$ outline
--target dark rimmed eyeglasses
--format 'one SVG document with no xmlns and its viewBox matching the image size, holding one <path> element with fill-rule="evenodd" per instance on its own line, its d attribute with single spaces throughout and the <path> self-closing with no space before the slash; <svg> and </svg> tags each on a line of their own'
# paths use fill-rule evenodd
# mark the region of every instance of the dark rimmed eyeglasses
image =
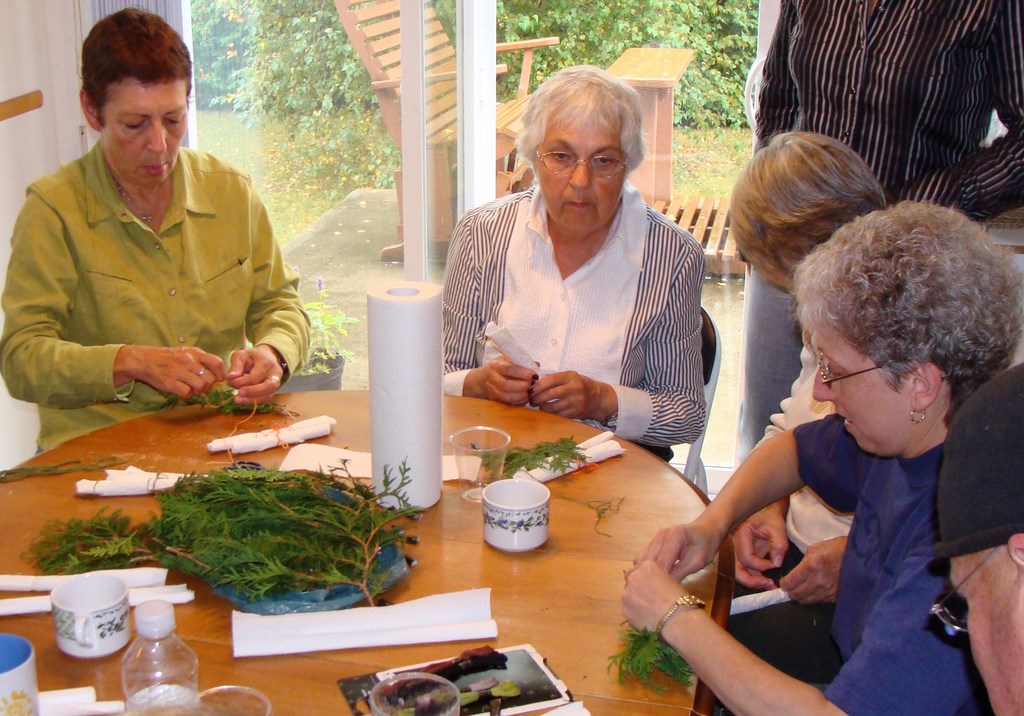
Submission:
<svg viewBox="0 0 1024 716">
<path fill-rule="evenodd" d="M 961 595 L 960 591 L 964 584 L 988 561 L 998 548 L 993 548 L 954 588 L 940 595 L 933 604 L 929 611 L 941 621 L 948 635 L 953 636 L 958 633 L 968 633 L 968 607 L 966 599 Z"/>
<path fill-rule="evenodd" d="M 581 163 L 586 164 L 594 176 L 604 179 L 612 178 L 620 173 L 626 168 L 628 159 L 624 160 L 604 155 L 596 155 L 586 159 L 579 159 L 569 152 L 556 150 L 544 153 L 537 153 L 537 157 L 548 171 L 554 175 L 563 175 L 574 171 L 576 166 Z"/>
<path fill-rule="evenodd" d="M 818 359 L 817 363 L 819 376 L 823 385 L 829 385 L 835 382 L 882 368 L 883 366 L 878 365 L 844 374 L 838 374 L 832 371 L 829 365 L 828 360 L 822 352 L 818 351 Z"/>
</svg>

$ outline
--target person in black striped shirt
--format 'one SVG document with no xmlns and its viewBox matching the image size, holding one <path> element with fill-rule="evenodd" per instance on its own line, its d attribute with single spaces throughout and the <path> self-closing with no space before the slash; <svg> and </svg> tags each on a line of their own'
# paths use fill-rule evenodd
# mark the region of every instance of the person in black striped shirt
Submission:
<svg viewBox="0 0 1024 716">
<path fill-rule="evenodd" d="M 970 3 L 935 0 L 782 0 L 779 20 L 766 60 L 758 100 L 756 133 L 759 148 L 780 132 L 799 130 L 825 134 L 846 143 L 864 158 L 887 192 L 889 200 L 915 199 L 953 207 L 980 221 L 1024 202 L 1024 5 L 1018 0 L 978 0 Z M 800 339 L 785 296 L 766 283 L 754 269 L 746 285 L 747 319 L 744 346 L 744 381 L 737 450 L 742 458 L 758 442 L 771 414 L 799 372 Z M 1008 132 L 990 143 L 986 142 L 994 111 Z"/>
</svg>

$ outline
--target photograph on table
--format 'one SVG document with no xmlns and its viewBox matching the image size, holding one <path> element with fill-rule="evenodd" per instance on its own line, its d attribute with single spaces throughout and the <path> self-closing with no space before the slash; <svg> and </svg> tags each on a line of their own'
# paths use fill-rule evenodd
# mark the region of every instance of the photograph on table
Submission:
<svg viewBox="0 0 1024 716">
<path fill-rule="evenodd" d="M 338 685 L 354 716 L 364 716 L 371 713 L 366 698 L 376 684 L 397 674 L 412 671 L 426 671 L 437 674 L 453 682 L 460 690 L 462 697 L 461 716 L 470 716 L 489 713 L 492 699 L 499 698 L 501 713 L 508 716 L 558 707 L 572 701 L 573 697 L 564 684 L 550 669 L 543 658 L 531 644 L 523 644 L 500 649 L 485 646 L 469 649 L 452 658 L 435 662 L 426 662 L 338 680 Z"/>
</svg>

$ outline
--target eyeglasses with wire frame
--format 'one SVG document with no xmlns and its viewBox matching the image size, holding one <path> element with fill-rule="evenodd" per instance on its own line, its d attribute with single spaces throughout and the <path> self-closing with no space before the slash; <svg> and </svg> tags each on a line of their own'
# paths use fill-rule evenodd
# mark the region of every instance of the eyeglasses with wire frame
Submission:
<svg viewBox="0 0 1024 716">
<path fill-rule="evenodd" d="M 844 374 L 836 374 L 830 368 L 828 360 L 821 351 L 818 351 L 818 372 L 823 385 L 827 385 L 875 370 L 883 368 L 883 366 L 878 365 Z"/>
<path fill-rule="evenodd" d="M 569 152 L 558 150 L 537 154 L 538 159 L 550 173 L 557 176 L 573 172 L 576 166 L 581 163 L 586 164 L 593 175 L 599 178 L 608 179 L 620 174 L 627 166 L 629 158 L 621 159 L 605 155 L 595 155 L 587 159 L 579 159 Z"/>
<path fill-rule="evenodd" d="M 968 607 L 966 599 L 961 595 L 960 590 L 964 585 L 990 558 L 999 547 L 992 549 L 954 588 L 940 595 L 935 601 L 930 609 L 930 614 L 935 615 L 943 624 L 946 632 L 950 637 L 958 633 L 968 634 Z"/>
</svg>

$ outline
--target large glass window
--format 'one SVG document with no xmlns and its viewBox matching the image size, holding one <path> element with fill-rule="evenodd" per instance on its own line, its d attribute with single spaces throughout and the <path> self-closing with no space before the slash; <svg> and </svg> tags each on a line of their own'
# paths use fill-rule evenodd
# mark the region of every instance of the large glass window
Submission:
<svg viewBox="0 0 1024 716">
<path fill-rule="evenodd" d="M 301 271 L 303 298 L 321 309 L 348 315 L 343 388 L 359 389 L 367 386 L 365 292 L 372 284 L 403 277 L 404 242 L 411 238 L 400 214 L 413 180 L 402 165 L 399 78 L 404 70 L 394 8 L 414 6 L 417 0 L 394 2 L 331 0 L 191 0 L 191 22 L 196 69 L 195 114 L 199 145 L 249 170 L 268 206 L 288 261 Z M 632 47 L 690 48 L 695 54 L 675 88 L 671 120 L 671 178 L 668 198 L 678 203 L 725 198 L 751 149 L 742 100 L 744 78 L 755 54 L 757 0 L 623 0 L 595 5 L 571 0 L 548 0 L 540 10 L 534 0 L 496 0 L 494 24 L 498 43 L 558 35 L 559 44 L 535 50 L 527 90 L 561 67 L 584 63 L 609 67 Z M 457 111 L 450 103 L 457 75 L 454 66 L 466 0 L 424 2 L 423 51 L 425 69 L 426 139 L 418 180 L 426 182 L 424 237 L 429 280 L 441 280 L 447 237 L 461 208 L 459 166 L 467 159 L 467 145 L 458 146 Z M 731 465 L 739 367 L 743 280 L 741 265 L 712 259 L 702 298 L 722 331 L 725 357 L 704 457 L 707 465 Z M 497 105 L 516 99 L 523 52 L 499 56 L 506 72 L 495 73 Z M 497 134 L 477 123 L 471 150 L 499 152 Z M 472 58 L 472 71 L 493 67 L 494 58 Z"/>
</svg>

